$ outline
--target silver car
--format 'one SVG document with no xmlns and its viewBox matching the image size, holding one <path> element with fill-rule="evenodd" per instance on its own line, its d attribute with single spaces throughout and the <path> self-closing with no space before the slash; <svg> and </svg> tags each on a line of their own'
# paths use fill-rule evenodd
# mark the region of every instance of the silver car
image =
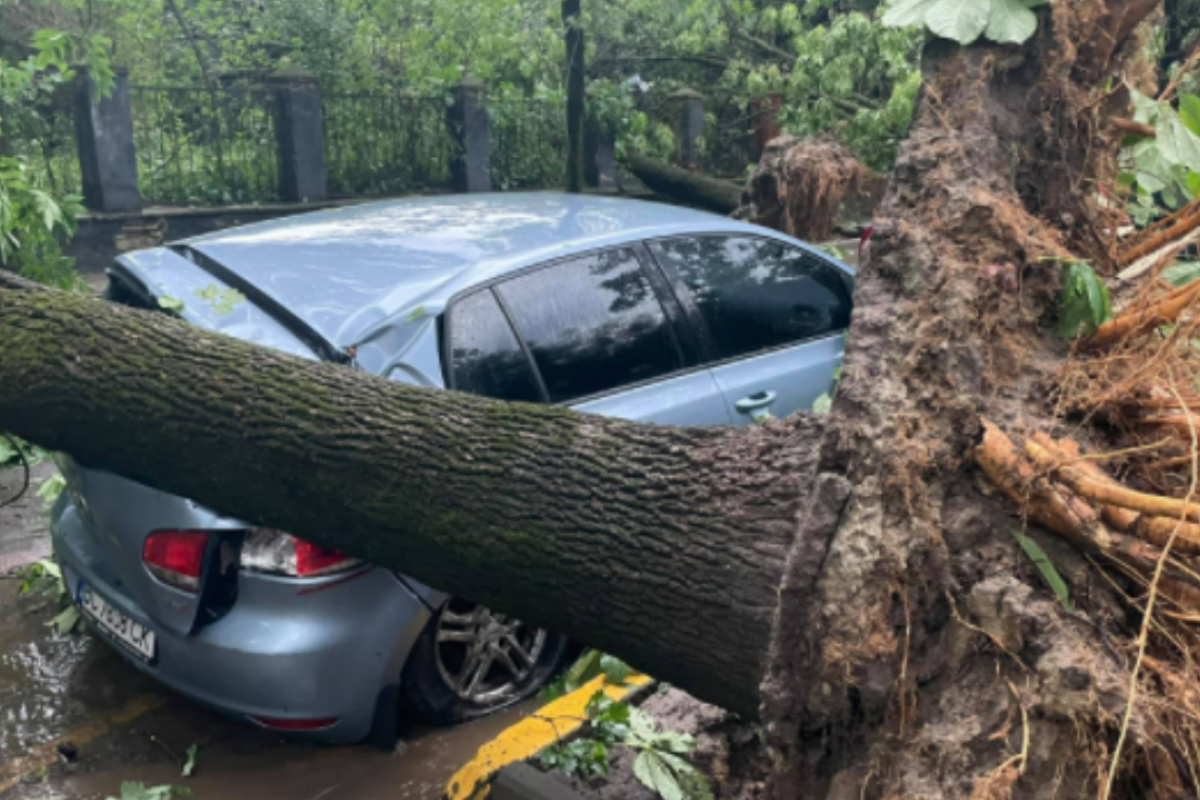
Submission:
<svg viewBox="0 0 1200 800">
<path fill-rule="evenodd" d="M 812 407 L 833 385 L 851 315 L 852 270 L 824 253 L 776 232 L 695 211 L 622 199 L 550 194 L 514 194 L 412 199 L 339 208 L 225 231 L 120 257 L 110 270 L 109 300 L 178 314 L 190 323 L 308 359 L 325 359 L 406 384 L 471 392 L 498 398 L 564 405 L 585 412 L 669 425 L 742 425 Z M 554 674 L 570 653 L 568 641 L 386 569 L 361 562 L 278 531 L 255 527 L 189 501 L 60 457 L 68 487 L 54 508 L 53 539 L 67 582 L 90 626 L 141 671 L 207 706 L 288 735 L 337 742 L 392 738 L 399 707 L 442 725 L 469 719 L 531 695 Z"/>
</svg>

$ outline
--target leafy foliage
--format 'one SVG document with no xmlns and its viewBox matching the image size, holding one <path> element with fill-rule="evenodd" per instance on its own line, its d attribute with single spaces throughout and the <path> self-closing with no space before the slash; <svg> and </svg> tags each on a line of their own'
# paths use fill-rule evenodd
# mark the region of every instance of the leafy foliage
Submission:
<svg viewBox="0 0 1200 800">
<path fill-rule="evenodd" d="M 1059 320 L 1055 334 L 1064 339 L 1072 339 L 1080 335 L 1089 335 L 1105 322 L 1112 318 L 1112 307 L 1108 289 L 1089 264 L 1082 262 L 1073 262 L 1068 265 L 1060 301 Z"/>
<path fill-rule="evenodd" d="M 893 27 L 925 27 L 935 35 L 967 45 L 983 37 L 1001 44 L 1019 44 L 1025 42 L 1037 31 L 1037 18 L 1033 9 L 1046 4 L 1047 0 L 891 0 L 883 17 L 883 24 Z"/>
<path fill-rule="evenodd" d="M 623 661 L 594 649 L 587 649 L 562 676 L 542 689 L 540 696 L 545 703 L 578 689 L 601 675 L 605 676 L 607 684 L 624 685 L 632 671 Z"/>
<path fill-rule="evenodd" d="M 172 800 L 172 798 L 190 796 L 192 791 L 185 787 L 178 787 L 167 785 L 148 787 L 142 783 L 126 781 L 122 783 L 119 797 L 110 797 L 106 800 Z"/>
<path fill-rule="evenodd" d="M 11 151 L 0 157 L 0 266 L 37 281 L 62 288 L 72 288 L 78 284 L 72 261 L 63 254 L 62 245 L 74 233 L 76 216 L 83 210 L 79 196 L 56 193 L 45 172 L 35 169 L 30 154 Z M 107 57 L 111 42 L 99 35 L 74 35 L 54 30 L 40 30 L 33 38 L 34 55 L 18 63 L 0 61 L 0 120 L 6 134 L 31 131 L 46 133 L 40 118 L 42 106 L 51 100 L 57 88 L 75 76 L 74 64 L 84 64 L 98 89 L 102 94 L 111 90 L 114 76 Z"/>
<path fill-rule="evenodd" d="M 186 756 L 185 761 L 181 769 L 181 776 L 187 778 L 192 776 L 196 768 L 199 751 L 199 745 L 193 742 L 186 751 Z"/>
<path fill-rule="evenodd" d="M 1191 283 L 1200 278 L 1200 261 L 1179 261 L 1163 270 L 1160 276 L 1174 286 L 1180 288 Z"/>
<path fill-rule="evenodd" d="M 210 304 L 216 316 L 226 316 L 233 313 L 237 305 L 245 302 L 246 298 L 240 291 L 232 288 L 220 288 L 215 283 L 193 291 L 197 298 Z M 174 304 L 164 305 L 163 300 L 174 300 L 174 298 L 163 298 L 159 304 L 168 311 L 172 310 Z M 179 300 L 174 301 L 180 303 L 180 310 L 183 305 Z"/>
<path fill-rule="evenodd" d="M 1200 96 L 1180 94 L 1178 109 L 1131 89 L 1135 110 L 1135 121 L 1155 127 L 1155 137 L 1130 137 L 1123 152 L 1120 184 L 1132 193 L 1131 214 L 1138 223 L 1144 225 L 1164 210 L 1175 210 L 1200 195 Z"/>
<path fill-rule="evenodd" d="M 539 756 L 539 762 L 545 769 L 553 769 L 588 780 L 608 775 L 610 747 L 623 746 L 639 751 L 633 767 L 635 774 L 641 782 L 665 800 L 711 800 L 713 794 L 706 778 L 682 757 L 694 749 L 696 742 L 692 736 L 669 731 L 660 731 L 654 718 L 643 710 L 609 699 L 603 691 L 598 691 L 590 700 L 586 709 L 591 735 L 547 748 Z"/>
<path fill-rule="evenodd" d="M 1037 542 L 1018 530 L 1014 535 L 1022 549 L 1039 570 L 1043 577 L 1051 588 L 1059 602 L 1066 611 L 1074 613 L 1075 609 L 1070 597 L 1069 588 L 1049 557 Z"/>
<path fill-rule="evenodd" d="M 17 437 L 0 435 L 0 467 L 20 463 L 22 453 L 26 461 L 32 468 L 43 461 L 49 456 L 44 450 Z"/>
<path fill-rule="evenodd" d="M 42 499 L 44 506 L 48 508 L 54 505 L 66 487 L 66 482 L 61 474 L 55 474 L 45 480 L 37 490 L 37 495 Z"/>
</svg>

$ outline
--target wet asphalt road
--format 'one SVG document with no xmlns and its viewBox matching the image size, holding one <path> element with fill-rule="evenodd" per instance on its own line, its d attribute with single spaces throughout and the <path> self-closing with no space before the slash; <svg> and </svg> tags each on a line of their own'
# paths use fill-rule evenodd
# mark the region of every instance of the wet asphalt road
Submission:
<svg viewBox="0 0 1200 800">
<path fill-rule="evenodd" d="M 332 748 L 284 742 L 272 734 L 217 715 L 172 694 L 124 663 L 106 644 L 85 632 L 60 636 L 45 625 L 58 611 L 54 599 L 18 595 L 16 579 L 0 579 L 0 800 L 46 800 L 50 798 L 106 798 L 119 795 L 121 781 L 188 786 L 196 799 L 259 800 L 387 799 L 435 800 L 450 777 L 486 741 L 536 707 L 536 701 L 477 723 L 453 729 L 431 730 L 409 725 L 394 753 L 367 746 Z M 0 573 L 49 554 L 42 501 L 31 491 L 21 503 L 0 510 Z M 0 503 L 13 495 L 20 484 L 20 470 L 0 470 Z M 179 766 L 188 747 L 199 745 L 197 768 L 192 778 L 182 779 Z M 35 469 L 34 486 L 54 472 L 49 464 Z M 76 754 L 70 763 L 58 753 L 61 744 Z"/>
</svg>

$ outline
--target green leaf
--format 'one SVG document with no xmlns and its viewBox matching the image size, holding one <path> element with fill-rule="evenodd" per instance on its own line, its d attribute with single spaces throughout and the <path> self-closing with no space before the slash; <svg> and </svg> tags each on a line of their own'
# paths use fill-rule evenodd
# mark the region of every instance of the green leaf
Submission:
<svg viewBox="0 0 1200 800">
<path fill-rule="evenodd" d="M 654 742 L 655 749 L 677 754 L 686 754 L 695 749 L 696 741 L 694 737 L 689 734 L 674 732 L 663 732 L 656 736 Z"/>
<path fill-rule="evenodd" d="M 1155 143 L 1164 160 L 1169 164 L 1182 166 L 1192 171 L 1200 171 L 1200 137 L 1189 129 L 1178 115 L 1168 109 L 1164 109 L 1159 119 Z"/>
<path fill-rule="evenodd" d="M 928 9 L 925 19 L 926 25 L 936 35 L 952 40 L 964 45 L 972 43 L 981 36 L 988 25 L 992 6 L 992 0 L 941 0 Z"/>
<path fill-rule="evenodd" d="M 191 777 L 195 771 L 199 749 L 199 745 L 194 743 L 186 750 L 186 759 L 181 771 L 181 776 L 185 778 Z"/>
<path fill-rule="evenodd" d="M 52 506 L 57 500 L 66 486 L 65 480 L 61 474 L 55 474 L 44 481 L 36 492 L 37 496 L 41 498 L 45 506 Z"/>
<path fill-rule="evenodd" d="M 116 798 L 110 796 L 107 800 L 170 800 L 175 797 L 190 796 L 191 790 L 185 787 L 176 787 L 168 785 L 149 787 L 140 782 L 122 782 L 120 797 Z"/>
<path fill-rule="evenodd" d="M 648 742 L 654 738 L 657 734 L 657 726 L 653 717 L 646 712 L 636 708 L 630 708 L 629 723 L 632 735 Z"/>
<path fill-rule="evenodd" d="M 990 40 L 998 43 L 1021 44 L 1033 36 L 1037 28 L 1037 17 L 1025 0 L 991 0 L 992 4 L 991 12 L 984 35 Z"/>
<path fill-rule="evenodd" d="M 1200 278 L 1200 261 L 1181 261 L 1162 270 L 1161 277 L 1177 288 L 1185 286 Z"/>
<path fill-rule="evenodd" d="M 883 25 L 896 28 L 924 26 L 926 15 L 931 7 L 938 4 L 942 0 L 893 0 L 886 9 L 881 20 Z"/>
<path fill-rule="evenodd" d="M 174 297 L 167 295 L 158 297 L 157 302 L 159 308 L 175 316 L 180 316 L 186 307 L 182 301 Z"/>
<path fill-rule="evenodd" d="M 832 410 L 833 397 L 828 393 L 824 393 L 815 400 L 812 409 L 815 414 L 822 415 L 827 414 Z"/>
<path fill-rule="evenodd" d="M 1049 557 L 1037 542 L 1023 533 L 1016 531 L 1014 535 L 1027 556 L 1033 561 L 1065 610 L 1074 614 L 1075 609 L 1071 600 L 1068 587 Z"/>
<path fill-rule="evenodd" d="M 651 750 L 644 750 L 637 757 L 634 762 L 633 768 L 635 775 L 643 785 L 655 792 L 664 800 L 686 800 L 683 790 L 675 776 L 674 772 L 663 760 L 658 753 Z"/>
<path fill-rule="evenodd" d="M 74 630 L 78 624 L 80 619 L 77 607 L 70 605 L 46 624 L 49 626 L 55 628 L 59 634 L 64 635 Z"/>
<path fill-rule="evenodd" d="M 1107 288 L 1088 263 L 1073 262 L 1068 265 L 1059 310 L 1059 321 L 1055 332 L 1061 339 L 1072 339 L 1081 334 L 1089 335 L 1102 324 L 1112 318 L 1111 299 Z"/>
<path fill-rule="evenodd" d="M 599 650 L 590 649 L 583 654 L 568 671 L 566 675 L 566 681 L 569 692 L 601 674 L 600 660 L 603 655 Z"/>
<path fill-rule="evenodd" d="M 608 683 L 620 685 L 624 684 L 632 673 L 632 669 L 626 664 L 616 657 L 605 654 L 600 657 L 600 668 L 604 675 Z"/>
<path fill-rule="evenodd" d="M 1200 136 L 1200 97 L 1189 94 L 1181 94 L 1179 98 L 1179 116 L 1182 122 L 1189 131 L 1196 136 Z"/>
</svg>

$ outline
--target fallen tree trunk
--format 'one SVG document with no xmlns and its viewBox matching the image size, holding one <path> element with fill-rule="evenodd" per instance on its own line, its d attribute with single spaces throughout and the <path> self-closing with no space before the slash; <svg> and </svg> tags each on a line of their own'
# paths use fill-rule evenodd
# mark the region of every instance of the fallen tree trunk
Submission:
<svg viewBox="0 0 1200 800">
<path fill-rule="evenodd" d="M 458 596 L 481 602 L 627 658 L 631 663 L 711 701 L 754 716 L 776 603 L 776 592 L 814 452 L 816 420 L 801 416 L 749 434 L 640 425 L 532 405 L 512 405 L 455 393 L 412 388 L 332 364 L 308 362 L 193 328 L 171 317 L 42 289 L 0 272 L 0 427 L 51 449 L 70 453 L 82 462 L 170 491 L 249 521 L 278 528 L 398 570 Z"/>
<path fill-rule="evenodd" d="M 690 171 L 635 153 L 625 155 L 623 160 L 636 177 L 653 191 L 667 198 L 686 204 L 725 214 L 732 214 L 741 204 L 742 188 L 736 184 Z"/>
<path fill-rule="evenodd" d="M 832 414 L 820 428 L 804 416 L 746 432 L 675 431 L 395 386 L 328 365 L 305 364 L 128 310 L 102 309 L 79 297 L 0 288 L 0 425 L 93 463 L 397 567 L 421 579 L 606 648 L 698 695 L 741 711 L 759 709 L 772 757 L 740 759 L 723 795 L 761 796 L 757 765 L 771 764 L 770 797 L 1038 797 L 1099 795 L 1127 698 L 1128 667 L 1112 643 L 1123 635 L 1124 602 L 1071 546 L 1051 536 L 1042 542 L 1067 583 L 1087 588 L 1075 614 L 1065 613 L 1011 534 L 1024 526 L 1013 502 L 986 484 L 973 465 L 986 417 L 1005 429 L 1053 430 L 1056 412 L 1046 397 L 1066 349 L 1050 330 L 1062 285 L 1058 259 L 1070 251 L 1103 258 L 1093 194 L 1077 190 L 1111 171 L 1118 141 L 1096 138 L 1110 117 L 1128 115 L 1128 96 L 1093 91 L 1122 69 L 1140 44 L 1130 31 L 1157 5 L 1146 0 L 1106 0 L 1044 9 L 1038 36 L 1020 48 L 929 46 L 924 64 L 925 90 L 874 228 L 870 258 L 859 272 L 843 381 Z M 1117 794 L 1144 797 L 1145 780 L 1177 768 L 1144 716 L 1134 718 Z"/>
</svg>

